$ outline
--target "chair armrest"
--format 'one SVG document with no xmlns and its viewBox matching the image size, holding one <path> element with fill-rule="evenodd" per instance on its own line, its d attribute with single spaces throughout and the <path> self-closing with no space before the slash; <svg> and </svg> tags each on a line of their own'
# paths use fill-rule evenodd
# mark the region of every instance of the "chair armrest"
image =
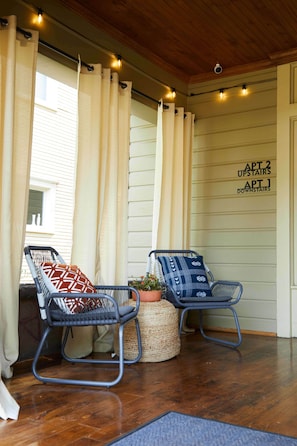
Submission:
<svg viewBox="0 0 297 446">
<path fill-rule="evenodd" d="M 229 301 L 233 304 L 236 304 L 240 299 L 242 295 L 243 291 L 243 287 L 241 283 L 236 281 L 217 280 L 211 284 L 211 291 L 213 296 L 216 297 L 220 297 L 227 296 L 231 297 L 231 301 Z"/>
<path fill-rule="evenodd" d="M 135 311 L 138 313 L 140 305 L 140 296 L 138 290 L 133 287 L 129 286 L 125 286 L 107 285 L 95 285 L 96 290 L 104 293 L 109 294 L 109 292 L 126 291 L 129 298 L 132 296 L 132 292 L 134 292 L 136 296 L 136 298 Z"/>
<path fill-rule="evenodd" d="M 51 312 L 56 309 L 58 305 L 57 300 L 59 299 L 63 300 L 67 299 L 72 300 L 86 299 L 101 300 L 101 305 L 95 311 L 101 311 L 109 314 L 113 313 L 115 317 L 118 321 L 120 317 L 119 310 L 119 306 L 116 300 L 111 296 L 105 293 L 71 293 L 55 292 L 45 297 L 45 308 L 49 321 L 51 318 Z M 85 314 L 89 313 L 95 310 L 89 309 L 90 310 L 72 313 L 73 317 L 81 314 Z M 59 307 L 62 312 L 64 311 Z"/>
<path fill-rule="evenodd" d="M 115 298 L 107 294 L 105 288 L 105 292 L 91 293 L 62 293 L 56 292 L 49 295 L 45 298 L 45 310 L 48 324 L 51 326 L 72 326 L 95 325 L 109 325 L 119 323 L 130 320 L 131 316 L 136 318 L 138 311 L 135 306 L 125 305 L 119 306 Z M 67 299 L 65 298 L 73 300 L 82 298 L 87 299 L 97 299 L 102 301 L 102 306 L 85 311 L 81 311 L 74 313 L 67 312 L 57 303 L 57 299 Z M 135 290 L 138 297 L 140 302 L 139 292 Z"/>
<path fill-rule="evenodd" d="M 96 285 L 95 288 L 97 292 L 95 293 L 68 293 L 56 292 L 52 293 L 45 297 L 45 308 L 47 315 L 48 320 L 51 321 L 51 311 L 56 310 L 57 304 L 57 299 L 69 299 L 73 300 L 84 299 L 96 299 L 101 300 L 102 306 L 95 310 L 98 312 L 109 314 L 113 313 L 113 318 L 116 318 L 119 322 L 120 318 L 120 306 L 113 294 L 118 291 L 125 291 L 130 298 L 132 291 L 136 294 L 136 301 L 134 311 L 137 315 L 139 310 L 140 304 L 140 296 L 138 290 L 134 289 L 135 288 L 129 286 L 101 285 L 100 286 Z M 70 314 L 70 316 L 76 316 L 88 313 L 93 310 L 89 310 L 91 311 L 81 312 Z M 61 308 L 59 309 L 64 312 Z"/>
</svg>

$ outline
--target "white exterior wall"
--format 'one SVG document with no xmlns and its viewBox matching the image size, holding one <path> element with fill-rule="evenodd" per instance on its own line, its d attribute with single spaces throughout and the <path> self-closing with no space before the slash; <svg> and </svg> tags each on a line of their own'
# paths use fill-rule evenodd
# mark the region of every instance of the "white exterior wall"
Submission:
<svg viewBox="0 0 297 446">
<path fill-rule="evenodd" d="M 49 181 L 55 185 L 54 222 L 53 228 L 49 231 L 45 231 L 42 227 L 31 228 L 26 232 L 25 245 L 33 244 L 54 246 L 61 254 L 66 262 L 70 261 L 72 242 L 72 224 L 74 197 L 74 188 L 76 145 L 76 123 L 77 95 L 75 87 L 76 75 L 74 71 L 44 57 L 39 54 L 38 59 L 38 71 L 63 80 L 57 84 L 57 100 L 55 106 L 48 107 L 44 105 L 35 104 L 34 115 L 34 126 L 30 177 L 35 181 Z M 31 282 L 31 277 L 24 259 L 22 269 L 21 283 Z"/>
</svg>

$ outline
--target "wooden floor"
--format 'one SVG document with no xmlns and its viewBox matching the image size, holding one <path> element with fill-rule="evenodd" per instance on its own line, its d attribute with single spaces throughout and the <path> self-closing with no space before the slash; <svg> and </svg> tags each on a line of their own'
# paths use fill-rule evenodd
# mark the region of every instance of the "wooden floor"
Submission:
<svg viewBox="0 0 297 446">
<path fill-rule="evenodd" d="M 52 446 L 105 445 L 110 441 L 161 414 L 171 410 L 292 436 L 297 437 L 297 341 L 264 336 L 244 335 L 242 344 L 238 351 L 203 341 L 198 334 L 182 335 L 182 350 L 178 357 L 162 363 L 140 363 L 125 368 L 124 376 L 121 383 L 109 390 L 45 384 L 39 383 L 31 373 L 17 373 L 13 379 L 6 381 L 6 385 L 21 407 L 19 421 L 0 421 L 0 445 L 25 445 Z M 47 367 L 51 373 L 61 374 L 65 372 L 74 373 L 78 367 L 81 377 L 83 373 L 82 366 L 63 366 Z M 88 377 L 100 373 L 89 366 L 87 372 Z"/>
</svg>

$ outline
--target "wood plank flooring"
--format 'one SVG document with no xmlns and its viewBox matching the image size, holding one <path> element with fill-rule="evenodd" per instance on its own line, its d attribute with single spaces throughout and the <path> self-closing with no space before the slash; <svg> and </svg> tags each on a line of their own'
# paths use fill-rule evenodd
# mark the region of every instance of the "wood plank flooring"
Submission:
<svg viewBox="0 0 297 446">
<path fill-rule="evenodd" d="M 178 411 L 188 414 L 297 437 L 297 339 L 287 339 L 250 335 L 244 335 L 241 347 L 237 351 L 202 340 L 199 334 L 182 335 L 182 346 L 181 353 L 178 357 L 162 363 L 140 363 L 126 367 L 122 381 L 116 386 L 110 389 L 83 388 L 39 383 L 31 374 L 18 371 L 12 379 L 6 381 L 7 387 L 21 406 L 19 420 L 0 420 L 0 445 L 30 446 L 71 446 L 105 445 L 110 441 L 161 414 L 171 410 Z M 73 374 L 78 370 L 79 375 L 94 376 L 112 372 L 108 370 L 100 371 L 96 368 L 88 367 L 86 371 L 81 365 L 63 365 L 47 367 L 51 373 L 60 375 L 66 372 Z"/>
</svg>

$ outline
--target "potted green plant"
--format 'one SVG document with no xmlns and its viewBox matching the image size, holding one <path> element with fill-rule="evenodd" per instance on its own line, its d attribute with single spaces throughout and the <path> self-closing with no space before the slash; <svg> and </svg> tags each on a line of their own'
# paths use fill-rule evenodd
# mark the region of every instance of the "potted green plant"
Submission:
<svg viewBox="0 0 297 446">
<path fill-rule="evenodd" d="M 140 296 L 140 300 L 144 302 L 151 302 L 160 301 L 162 294 L 162 284 L 156 275 L 148 273 L 144 276 L 140 276 L 140 277 L 132 280 L 129 284 L 133 287 L 139 291 Z M 135 301 L 136 299 L 135 293 L 132 293 L 132 297 Z"/>
</svg>

